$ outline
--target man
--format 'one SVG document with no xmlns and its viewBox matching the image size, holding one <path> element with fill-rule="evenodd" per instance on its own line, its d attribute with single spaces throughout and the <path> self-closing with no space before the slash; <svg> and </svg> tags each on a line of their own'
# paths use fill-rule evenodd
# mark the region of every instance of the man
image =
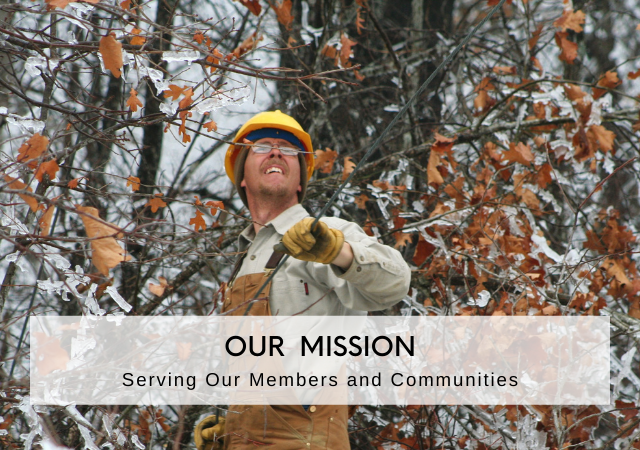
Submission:
<svg viewBox="0 0 640 450">
<path fill-rule="evenodd" d="M 301 205 L 314 167 L 313 149 L 310 137 L 293 118 L 279 111 L 259 113 L 242 126 L 226 154 L 225 165 L 227 174 L 236 187 L 242 200 L 250 211 L 253 223 L 242 232 L 239 238 L 239 250 L 245 253 L 237 265 L 228 284 L 222 309 L 222 314 L 241 315 L 247 313 L 254 315 L 365 315 L 369 311 L 385 309 L 400 301 L 409 291 L 410 270 L 398 252 L 364 233 L 358 225 L 338 218 L 325 217 L 311 230 L 313 219 Z M 347 406 L 313 405 L 266 406 L 231 406 L 226 416 L 226 424 L 211 416 L 202 421 L 194 431 L 198 450 L 215 447 L 214 439 L 224 435 L 224 449 L 252 449 L 265 445 L 280 449 L 349 449 Z M 283 255 L 280 251 L 292 255 L 258 296 L 257 290 L 263 285 L 269 271 L 277 266 Z"/>
</svg>

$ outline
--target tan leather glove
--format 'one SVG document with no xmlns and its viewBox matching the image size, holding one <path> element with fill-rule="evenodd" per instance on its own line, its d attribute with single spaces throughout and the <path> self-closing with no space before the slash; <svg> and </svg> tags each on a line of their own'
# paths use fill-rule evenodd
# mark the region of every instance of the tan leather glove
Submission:
<svg viewBox="0 0 640 450">
<path fill-rule="evenodd" d="M 220 450 L 223 446 L 220 437 L 224 434 L 225 426 L 225 418 L 221 417 L 218 419 L 215 415 L 208 416 L 198 423 L 194 431 L 194 441 L 198 450 Z"/>
<path fill-rule="evenodd" d="M 340 230 L 329 228 L 326 223 L 319 221 L 312 231 L 311 226 L 314 220 L 313 218 L 305 218 L 298 222 L 285 233 L 282 240 L 282 245 L 275 245 L 274 250 L 288 254 L 299 260 L 329 264 L 339 255 L 344 243 L 344 235 Z"/>
</svg>

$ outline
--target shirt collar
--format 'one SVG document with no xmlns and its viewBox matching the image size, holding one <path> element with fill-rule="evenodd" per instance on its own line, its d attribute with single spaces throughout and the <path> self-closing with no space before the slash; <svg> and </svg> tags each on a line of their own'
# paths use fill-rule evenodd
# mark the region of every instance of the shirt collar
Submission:
<svg viewBox="0 0 640 450">
<path fill-rule="evenodd" d="M 304 218 L 309 216 L 308 212 L 303 208 L 301 204 L 297 203 L 297 204 L 289 208 L 283 212 L 266 225 L 272 225 L 277 232 L 281 235 L 284 235 L 291 227 Z"/>
<path fill-rule="evenodd" d="M 279 235 L 284 235 L 288 229 L 304 218 L 309 216 L 308 212 L 298 203 L 283 212 L 271 221 L 266 224 L 266 227 L 272 227 Z M 239 236 L 239 247 L 242 252 L 245 249 L 252 243 L 255 238 L 255 230 L 253 224 L 251 224 L 243 230 Z"/>
</svg>

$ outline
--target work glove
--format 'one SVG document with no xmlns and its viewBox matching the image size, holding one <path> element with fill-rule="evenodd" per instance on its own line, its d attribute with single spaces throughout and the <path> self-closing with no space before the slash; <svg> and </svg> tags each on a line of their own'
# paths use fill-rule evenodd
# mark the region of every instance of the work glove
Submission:
<svg viewBox="0 0 640 450">
<path fill-rule="evenodd" d="M 218 418 L 214 415 L 210 415 L 198 423 L 194 431 L 194 441 L 198 450 L 218 450 L 222 449 L 222 442 L 219 441 L 220 437 L 224 434 L 225 426 L 225 417 Z"/>
<path fill-rule="evenodd" d="M 288 230 L 283 237 L 282 242 L 274 246 L 274 250 L 288 254 L 299 260 L 329 264 L 339 255 L 344 243 L 344 235 L 340 230 L 329 228 L 325 222 L 318 221 L 313 230 L 311 229 L 314 219 L 309 217 L 301 220 Z"/>
</svg>

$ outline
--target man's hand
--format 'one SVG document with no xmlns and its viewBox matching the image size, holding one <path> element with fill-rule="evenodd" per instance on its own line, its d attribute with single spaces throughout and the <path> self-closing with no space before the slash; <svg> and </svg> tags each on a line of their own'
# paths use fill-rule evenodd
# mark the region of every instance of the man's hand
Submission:
<svg viewBox="0 0 640 450">
<path fill-rule="evenodd" d="M 215 415 L 211 415 L 202 420 L 196 427 L 194 431 L 194 441 L 198 450 L 217 450 L 222 449 L 222 443 L 217 440 L 224 434 L 225 424 L 225 418 L 222 417 L 218 419 Z"/>
<path fill-rule="evenodd" d="M 344 235 L 340 230 L 329 228 L 324 222 L 319 221 L 312 231 L 311 229 L 314 219 L 309 217 L 302 220 L 289 229 L 282 238 L 282 245 L 277 245 L 274 249 L 290 255 L 299 260 L 329 264 L 334 261 L 341 251 L 344 244 Z"/>
</svg>

